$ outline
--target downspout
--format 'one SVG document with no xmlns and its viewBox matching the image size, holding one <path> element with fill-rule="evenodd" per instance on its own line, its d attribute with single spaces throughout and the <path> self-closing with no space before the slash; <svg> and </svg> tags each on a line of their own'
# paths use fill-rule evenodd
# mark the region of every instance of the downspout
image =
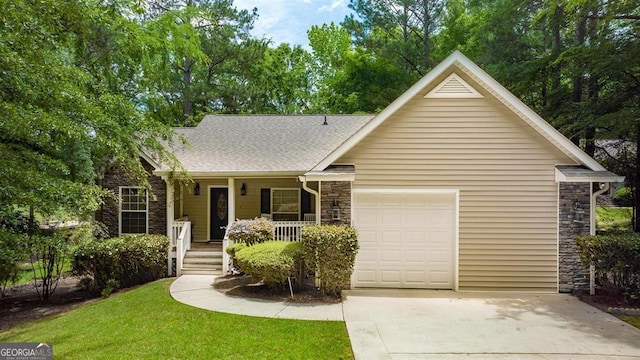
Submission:
<svg viewBox="0 0 640 360">
<path fill-rule="evenodd" d="M 593 193 L 590 200 L 590 235 L 596 235 L 596 204 L 597 196 L 609 190 L 611 183 L 605 182 L 603 188 Z M 595 295 L 595 267 L 592 265 L 590 265 L 590 295 Z"/>
<path fill-rule="evenodd" d="M 302 188 L 306 191 L 314 195 L 315 203 L 315 210 L 316 224 L 320 224 L 320 199 L 319 192 L 308 187 L 307 183 L 306 176 L 300 176 L 299 179 L 302 183 Z"/>
</svg>

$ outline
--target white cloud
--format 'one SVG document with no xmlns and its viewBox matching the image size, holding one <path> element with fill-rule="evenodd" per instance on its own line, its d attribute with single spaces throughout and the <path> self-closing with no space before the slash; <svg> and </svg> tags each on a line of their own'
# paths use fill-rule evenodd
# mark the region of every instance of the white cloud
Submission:
<svg viewBox="0 0 640 360">
<path fill-rule="evenodd" d="M 282 43 L 296 44 L 304 46 L 308 45 L 307 31 L 314 25 L 332 22 L 340 22 L 349 11 L 346 0 L 235 0 L 234 5 L 240 9 L 249 9 L 257 8 L 259 17 L 255 23 L 252 33 L 256 36 L 270 38 L 276 45 Z"/>
<path fill-rule="evenodd" d="M 347 1 L 345 0 L 334 0 L 331 4 L 327 5 L 324 5 L 319 8 L 318 9 L 319 12 L 332 12 L 337 9 L 343 8 L 346 9 L 347 7 Z"/>
</svg>

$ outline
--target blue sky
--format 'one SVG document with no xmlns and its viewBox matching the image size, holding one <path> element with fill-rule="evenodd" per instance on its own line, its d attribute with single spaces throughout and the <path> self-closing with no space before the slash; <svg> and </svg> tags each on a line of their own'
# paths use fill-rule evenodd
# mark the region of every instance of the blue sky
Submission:
<svg viewBox="0 0 640 360">
<path fill-rule="evenodd" d="M 264 36 L 273 40 L 276 45 L 284 42 L 308 47 L 307 36 L 306 32 L 314 25 L 333 22 L 340 23 L 350 11 L 348 7 L 349 0 L 235 0 L 234 5 L 240 9 L 248 9 L 257 8 L 259 17 L 254 26 L 253 34 L 259 37 Z"/>
</svg>

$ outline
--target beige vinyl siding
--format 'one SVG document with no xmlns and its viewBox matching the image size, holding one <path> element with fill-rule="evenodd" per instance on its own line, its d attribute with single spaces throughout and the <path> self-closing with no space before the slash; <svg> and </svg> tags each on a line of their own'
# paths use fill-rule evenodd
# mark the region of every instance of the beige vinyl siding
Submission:
<svg viewBox="0 0 640 360">
<path fill-rule="evenodd" d="M 184 192 L 183 201 L 183 215 L 188 217 L 189 221 L 192 223 L 193 241 L 205 241 L 210 239 L 207 233 L 208 215 L 207 209 L 208 199 L 208 190 L 210 186 L 215 187 L 227 187 L 227 178 L 224 179 L 193 179 L 193 183 L 189 184 L 187 188 Z M 200 195 L 196 196 L 194 193 L 195 182 L 200 184 Z M 177 202 L 175 206 L 180 206 Z"/>
<path fill-rule="evenodd" d="M 249 179 L 235 178 L 235 197 L 236 201 L 235 212 L 236 218 L 241 219 L 250 219 L 260 216 L 260 188 L 301 188 L 302 184 L 295 178 L 247 178 Z M 227 177 L 222 179 L 194 179 L 194 183 L 190 184 L 188 189 L 185 189 L 184 194 L 183 214 L 189 218 L 193 225 L 194 241 L 200 241 L 209 240 L 207 231 L 208 227 L 208 211 L 207 207 L 208 191 L 209 187 L 227 187 L 228 183 Z M 200 195 L 196 196 L 192 193 L 196 182 L 200 184 Z M 243 196 L 240 195 L 240 190 L 243 183 L 246 183 L 247 195 Z M 315 202 L 312 195 L 311 207 L 313 212 Z M 317 189 L 317 184 L 309 184 L 311 188 Z M 176 201 L 176 208 L 179 208 L 179 201 Z"/>
<path fill-rule="evenodd" d="M 557 186 L 554 175 L 554 165 L 575 163 L 504 106 L 485 94 L 485 98 L 469 99 L 423 99 L 426 90 L 417 96 L 341 158 L 336 163 L 354 163 L 357 176 L 352 188 L 460 189 L 459 226 L 459 290 L 516 290 L 557 292 Z"/>
</svg>

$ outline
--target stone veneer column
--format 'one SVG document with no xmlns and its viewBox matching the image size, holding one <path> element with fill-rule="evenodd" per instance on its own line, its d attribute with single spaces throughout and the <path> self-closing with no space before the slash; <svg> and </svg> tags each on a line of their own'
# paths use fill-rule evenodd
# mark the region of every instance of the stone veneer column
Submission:
<svg viewBox="0 0 640 360">
<path fill-rule="evenodd" d="M 590 205 L 591 183 L 567 183 L 561 182 L 559 186 L 559 281 L 559 292 L 572 292 L 589 288 L 589 270 L 582 265 L 580 261 L 578 249 L 575 240 L 578 235 L 588 235 L 590 232 Z M 583 221 L 576 221 L 574 207 L 577 201 L 584 211 Z"/>
<path fill-rule="evenodd" d="M 351 182 L 345 181 L 328 181 L 321 183 L 321 224 L 330 224 L 351 226 Z M 340 210 L 340 221 L 332 221 L 331 210 L 333 208 L 334 200 L 338 200 L 338 206 Z"/>
</svg>

